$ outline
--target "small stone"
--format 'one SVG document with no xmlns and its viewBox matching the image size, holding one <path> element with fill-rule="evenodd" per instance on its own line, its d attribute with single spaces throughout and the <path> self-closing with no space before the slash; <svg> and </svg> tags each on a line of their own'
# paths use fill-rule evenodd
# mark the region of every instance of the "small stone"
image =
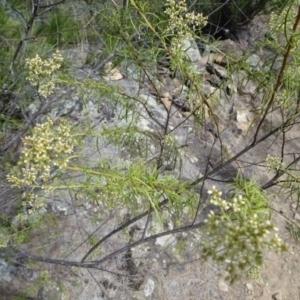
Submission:
<svg viewBox="0 0 300 300">
<path fill-rule="evenodd" d="M 241 51 L 239 43 L 236 42 L 229 39 L 223 41 L 219 41 L 218 45 L 218 49 L 225 54 L 224 58 L 226 58 L 228 62 L 228 57 L 232 59 L 237 60 L 241 58 L 243 54 L 242 49 Z"/>
<path fill-rule="evenodd" d="M 249 291 L 253 291 L 253 287 L 252 284 L 248 283 L 246 283 L 246 287 Z"/>
<path fill-rule="evenodd" d="M 182 85 L 181 81 L 177 78 L 176 77 L 172 79 L 172 82 L 175 88 L 181 88 L 182 90 Z"/>
<path fill-rule="evenodd" d="M 152 279 L 148 279 L 145 285 L 144 290 L 144 294 L 147 298 L 148 297 L 153 293 L 155 285 L 154 281 Z"/>
<path fill-rule="evenodd" d="M 170 108 L 172 103 L 169 99 L 170 98 L 165 97 L 167 98 L 162 97 L 161 100 L 161 101 L 163 104 L 165 108 L 169 109 Z"/>
<path fill-rule="evenodd" d="M 273 300 L 282 300 L 283 299 L 280 293 L 276 292 L 278 293 L 273 294 L 272 297 Z"/>
<path fill-rule="evenodd" d="M 300 214 L 296 213 L 294 214 L 294 218 L 296 221 L 300 221 Z"/>
<path fill-rule="evenodd" d="M 219 65 L 214 65 L 214 67 L 218 74 L 216 74 L 220 77 L 227 78 L 227 70 L 223 67 Z"/>
<path fill-rule="evenodd" d="M 187 39 L 183 39 L 181 42 L 181 47 L 182 49 L 186 54 L 189 58 L 191 62 L 198 62 L 201 58 L 200 52 L 195 41 L 191 41 Z"/>
<path fill-rule="evenodd" d="M 263 64 L 261 59 L 258 55 L 254 54 L 250 55 L 246 61 L 250 67 L 252 67 L 254 69 L 259 69 L 261 68 Z"/>
<path fill-rule="evenodd" d="M 204 79 L 205 77 L 206 81 L 210 83 L 213 87 L 220 86 L 222 82 L 220 78 L 217 75 L 213 74 L 205 74 Z"/>
<path fill-rule="evenodd" d="M 219 286 L 219 290 L 223 291 L 224 292 L 228 292 L 229 290 L 228 284 L 223 280 L 220 280 L 218 286 Z"/>
<path fill-rule="evenodd" d="M 163 237 L 158 237 L 155 242 L 155 244 L 161 246 L 161 247 L 165 247 L 166 245 L 174 243 L 177 240 L 172 236 L 161 236 Z"/>
<path fill-rule="evenodd" d="M 103 78 L 108 81 L 115 81 L 119 80 L 123 78 L 123 76 L 117 68 L 113 68 L 112 65 L 111 61 L 104 66 L 105 73 L 107 74 Z"/>
<path fill-rule="evenodd" d="M 170 99 L 171 100 L 172 99 L 172 95 L 168 92 L 163 92 L 162 94 L 162 98 Z"/>
<path fill-rule="evenodd" d="M 291 206 L 292 209 L 295 210 L 298 208 L 298 204 L 296 203 L 292 203 Z"/>
</svg>

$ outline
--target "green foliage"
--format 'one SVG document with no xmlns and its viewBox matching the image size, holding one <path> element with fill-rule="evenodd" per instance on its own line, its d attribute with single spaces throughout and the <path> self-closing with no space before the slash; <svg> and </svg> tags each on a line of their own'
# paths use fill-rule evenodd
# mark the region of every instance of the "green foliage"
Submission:
<svg viewBox="0 0 300 300">
<path fill-rule="evenodd" d="M 187 189 L 188 184 L 170 176 L 159 176 L 157 169 L 152 165 L 147 166 L 140 160 L 126 164 L 112 164 L 108 165 L 100 160 L 98 166 L 92 169 L 79 166 L 72 166 L 66 167 L 66 171 L 71 171 L 84 174 L 84 179 L 73 187 L 72 183 L 65 187 L 90 201 L 94 201 L 99 204 L 104 203 L 110 209 L 125 206 L 131 210 L 136 212 L 140 212 L 150 207 L 159 215 L 159 202 L 164 198 L 169 199 L 169 209 L 175 212 L 182 212 L 184 207 L 192 209 L 195 205 L 196 197 L 193 192 Z M 57 181 L 57 187 L 61 189 L 62 187 Z M 51 184 L 51 189 L 55 189 L 55 184 Z"/>
<path fill-rule="evenodd" d="M 298 222 L 294 221 L 293 222 L 289 222 L 288 225 L 288 229 L 292 238 L 297 242 L 300 243 L 300 226 Z"/>
<path fill-rule="evenodd" d="M 81 16 L 74 14 L 74 11 L 70 5 L 65 5 L 56 9 L 45 15 L 41 18 L 36 21 L 33 30 L 33 35 L 40 39 L 44 39 L 44 42 L 48 43 L 49 45 L 53 45 L 60 48 L 64 48 L 67 46 L 79 44 L 82 40 L 84 32 L 84 22 L 88 20 L 83 18 L 86 16 L 87 18 L 87 12 L 83 11 L 82 12 Z M 80 8 L 84 10 L 83 6 Z"/>
<path fill-rule="evenodd" d="M 12 55 L 13 51 L 21 37 L 23 28 L 22 27 L 23 24 L 17 19 L 9 15 L 5 8 L 2 4 L 0 7 L 0 52 L 1 57 L 0 64 L 0 85 L 7 74 L 7 67 L 12 59 Z M 1 110 L 1 105 L 0 108 Z"/>
<path fill-rule="evenodd" d="M 246 204 L 242 206 L 240 213 L 245 217 L 248 215 L 257 214 L 261 220 L 266 220 L 271 218 L 271 212 L 269 206 L 269 201 L 268 201 L 266 193 L 260 189 L 258 185 L 254 181 L 244 180 L 239 176 L 234 180 L 235 191 L 234 189 L 232 198 L 240 196 L 238 195 L 243 195 L 243 198 Z"/>
</svg>

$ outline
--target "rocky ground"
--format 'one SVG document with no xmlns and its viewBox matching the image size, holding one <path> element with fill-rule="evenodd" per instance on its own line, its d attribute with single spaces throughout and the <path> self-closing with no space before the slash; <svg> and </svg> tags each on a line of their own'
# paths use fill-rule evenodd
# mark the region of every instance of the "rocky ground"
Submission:
<svg viewBox="0 0 300 300">
<path fill-rule="evenodd" d="M 137 247 L 103 266 L 111 271 L 91 270 L 53 265 L 48 265 L 48 281 L 38 291 L 34 291 L 36 299 L 185 299 L 195 300 L 200 299 L 293 300 L 300 299 L 300 287 L 298 279 L 300 275 L 300 264 L 298 260 L 300 248 L 287 229 L 287 218 L 299 220 L 300 210 L 275 189 L 268 191 L 272 208 L 281 214 L 273 219 L 279 229 L 280 236 L 289 244 L 289 251 L 279 256 L 267 252 L 260 279 L 254 280 L 245 277 L 232 286 L 226 281 L 223 267 L 202 260 L 197 242 L 201 237 L 201 231 L 176 236 L 164 237 Z M 229 156 L 243 149 L 249 142 L 249 128 L 256 116 L 253 110 L 261 101 L 264 91 L 259 88 L 254 80 L 246 80 L 246 74 L 242 71 L 230 73 L 229 68 L 230 61 L 240 59 L 252 46 L 254 50 L 244 59 L 252 69 L 264 68 L 266 52 L 255 47 L 266 31 L 266 18 L 260 17 L 253 22 L 248 31 L 243 33 L 239 42 L 230 40 L 218 41 L 217 50 L 209 49 L 201 53 L 195 43 L 188 46 L 187 53 L 197 73 L 204 78 L 202 88 L 206 95 L 211 96 L 211 101 L 219 101 L 215 107 L 219 120 L 219 129 L 209 122 L 198 131 L 194 133 L 192 118 L 174 132 L 173 137 L 179 145 L 184 145 L 183 160 L 181 175 L 183 179 L 194 179 L 204 174 L 208 165 L 212 167 L 217 164 L 224 155 L 223 150 Z M 85 46 L 79 50 L 66 52 L 76 64 L 74 71 L 78 80 L 89 77 L 96 82 L 104 80 L 107 84 L 119 86 L 121 93 L 138 98 L 143 104 L 139 108 L 138 126 L 150 132 L 158 131 L 157 123 L 150 119 L 145 108 L 150 109 L 157 119 L 163 121 L 169 117 L 165 108 L 169 107 L 173 115 L 170 119 L 169 128 L 175 128 L 180 124 L 191 108 L 182 106 L 189 93 L 188 87 L 176 77 L 172 78 L 166 68 L 158 83 L 161 96 L 159 100 L 150 83 L 145 79 L 142 85 L 137 79 L 141 77 L 131 65 L 108 69 L 105 76 L 84 64 L 87 53 Z M 76 199 L 76 205 L 68 193 L 61 193 L 51 200 L 51 208 L 54 212 L 63 216 L 62 221 L 53 225 L 58 233 L 55 237 L 51 236 L 52 230 L 44 228 L 44 236 L 32 236 L 28 248 L 38 255 L 39 245 L 43 245 L 43 256 L 67 258 L 71 260 L 82 258 L 89 248 L 86 243 L 82 244 L 88 235 L 97 230 L 97 237 L 108 233 L 117 227 L 121 220 L 126 219 L 127 209 L 120 209 L 113 212 L 103 211 L 103 207 L 90 204 L 84 199 Z M 87 118 L 91 119 L 94 130 L 101 129 L 104 124 L 109 127 L 124 125 L 117 117 L 119 109 L 103 98 L 100 106 L 93 94 L 85 96 L 83 104 L 82 96 L 71 89 L 46 113 L 55 119 L 66 115 L 73 124 L 78 124 Z M 220 180 L 232 179 L 240 170 L 246 179 L 253 179 L 260 183 L 268 182 L 272 175 L 265 172 L 263 163 L 267 154 L 278 154 L 281 150 L 281 137 L 266 141 L 244 154 L 239 160 L 216 174 L 214 178 Z M 4 260 L 0 260 L 0 270 L 2 295 L 3 299 L 8 299 L 13 291 L 19 291 L 31 286 L 40 277 L 43 264 L 38 262 L 31 270 L 23 267 L 22 262 L 9 266 Z M 99 157 L 99 153 L 109 159 L 126 158 L 126 153 L 120 153 L 116 147 L 102 143 L 95 139 L 85 140 L 84 157 L 89 157 L 89 163 L 93 164 Z M 113 236 L 94 256 L 109 253 L 126 243 L 125 233 L 121 232 Z M 287 134 L 286 139 L 291 140 L 285 150 L 292 153 L 299 144 L 299 127 L 294 126 Z M 137 239 L 141 233 L 138 229 L 144 227 L 146 220 L 140 220 L 132 225 L 129 232 L 130 238 Z M 231 188 L 219 182 L 207 180 L 202 197 L 207 197 L 207 190 L 213 184 L 225 193 Z M 265 131 L 279 122 L 279 115 L 275 112 L 268 117 Z M 9 210 L 12 197 L 8 197 L 9 188 L 2 188 L 2 196 L 11 199 L 3 204 L 3 210 Z M 151 219 L 152 229 L 159 231 L 157 223 Z M 174 166 L 169 172 L 179 173 L 178 167 Z M 36 108 L 34 102 L 30 108 L 32 114 Z M 198 216 L 199 220 L 205 217 L 204 212 Z M 135 275 L 133 279 L 125 275 Z M 116 275 L 121 272 L 124 276 Z"/>
</svg>

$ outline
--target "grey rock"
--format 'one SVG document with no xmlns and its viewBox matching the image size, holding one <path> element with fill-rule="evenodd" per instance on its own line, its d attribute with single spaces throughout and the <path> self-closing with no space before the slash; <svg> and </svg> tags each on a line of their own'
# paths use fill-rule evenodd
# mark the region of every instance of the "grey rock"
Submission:
<svg viewBox="0 0 300 300">
<path fill-rule="evenodd" d="M 293 209 L 295 211 L 299 206 L 299 204 L 295 202 L 291 204 L 292 211 Z"/>
<path fill-rule="evenodd" d="M 63 57 L 72 63 L 71 67 L 74 68 L 82 68 L 86 63 L 87 58 L 88 54 L 89 46 L 88 44 L 83 44 L 79 46 L 81 47 L 70 49 L 60 51 L 62 52 Z"/>
<path fill-rule="evenodd" d="M 300 214 L 299 213 L 295 213 L 294 215 L 294 219 L 297 221 L 300 221 Z"/>
<path fill-rule="evenodd" d="M 194 40 L 190 41 L 186 39 L 185 38 L 182 42 L 182 49 L 186 54 L 189 58 L 191 62 L 195 62 L 199 61 L 201 57 L 200 52 L 196 43 Z"/>
<path fill-rule="evenodd" d="M 223 280 L 219 280 L 218 286 L 220 290 L 224 292 L 228 292 L 229 290 L 228 284 Z"/>
<path fill-rule="evenodd" d="M 272 300 L 283 300 L 282 295 L 278 292 L 272 295 Z"/>
<path fill-rule="evenodd" d="M 257 91 L 257 85 L 254 81 L 250 80 L 249 79 L 247 75 L 244 71 L 240 71 L 240 72 L 234 74 L 233 77 L 233 82 L 237 89 L 240 94 L 248 94 L 252 95 L 256 93 Z"/>
<path fill-rule="evenodd" d="M 3 259 L 0 259 L 0 276 L 1 280 L 3 280 L 9 282 L 10 282 L 12 278 L 11 275 L 13 268 L 6 263 Z"/>
<path fill-rule="evenodd" d="M 248 291 L 253 291 L 253 285 L 250 283 L 246 283 L 246 287 Z"/>
<path fill-rule="evenodd" d="M 146 298 L 147 297 L 151 296 L 154 290 L 155 286 L 155 282 L 152 280 L 154 279 L 148 278 L 145 284 L 144 290 L 144 294 Z"/>
<path fill-rule="evenodd" d="M 135 65 L 131 65 L 127 66 L 121 66 L 122 72 L 124 75 L 126 79 L 131 80 L 138 81 L 144 78 L 145 78 L 145 72 L 136 66 Z M 151 73 L 157 71 L 155 71 L 157 67 L 156 66 L 155 64 L 154 66 L 153 64 Z"/>
<path fill-rule="evenodd" d="M 248 57 L 246 61 L 251 68 L 256 69 L 260 69 L 263 65 L 262 59 L 257 55 L 256 54 L 252 54 L 252 55 Z"/>
<path fill-rule="evenodd" d="M 220 79 L 224 79 L 227 78 L 228 75 L 227 72 L 226 68 L 223 67 L 217 64 L 214 64 L 213 66 L 215 70 L 216 74 Z"/>
<path fill-rule="evenodd" d="M 233 40 L 227 39 L 228 40 L 218 41 L 218 43 L 217 48 L 222 52 L 229 58 L 232 59 L 237 60 L 241 58 L 243 54 L 243 52 L 239 44 Z"/>
<path fill-rule="evenodd" d="M 75 77 L 78 81 L 82 81 L 86 78 L 90 76 L 89 72 L 85 71 L 87 70 L 77 69 L 75 72 Z"/>
<path fill-rule="evenodd" d="M 208 82 L 214 87 L 219 87 L 221 85 L 222 81 L 216 74 L 206 74 L 205 78 L 207 82 Z"/>
</svg>

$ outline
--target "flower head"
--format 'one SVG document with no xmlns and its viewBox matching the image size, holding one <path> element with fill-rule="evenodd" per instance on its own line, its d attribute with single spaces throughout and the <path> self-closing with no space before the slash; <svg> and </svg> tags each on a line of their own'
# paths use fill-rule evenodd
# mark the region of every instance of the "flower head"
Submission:
<svg viewBox="0 0 300 300">
<path fill-rule="evenodd" d="M 27 79 L 31 84 L 38 87 L 38 93 L 44 97 L 46 97 L 52 93 L 55 87 L 54 81 L 52 77 L 53 73 L 60 68 L 63 58 L 57 50 L 53 55 L 53 57 L 43 61 L 38 55 L 30 59 L 26 59 L 26 67 L 29 72 Z"/>
</svg>

